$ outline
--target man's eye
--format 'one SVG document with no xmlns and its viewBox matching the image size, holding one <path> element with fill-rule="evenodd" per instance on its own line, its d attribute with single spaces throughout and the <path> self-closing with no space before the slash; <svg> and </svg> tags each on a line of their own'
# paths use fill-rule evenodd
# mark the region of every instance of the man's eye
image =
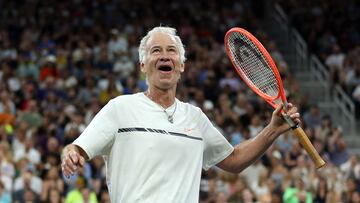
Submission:
<svg viewBox="0 0 360 203">
<path fill-rule="evenodd" d="M 160 52 L 160 49 L 154 49 L 150 52 L 152 53 L 156 53 Z"/>
</svg>

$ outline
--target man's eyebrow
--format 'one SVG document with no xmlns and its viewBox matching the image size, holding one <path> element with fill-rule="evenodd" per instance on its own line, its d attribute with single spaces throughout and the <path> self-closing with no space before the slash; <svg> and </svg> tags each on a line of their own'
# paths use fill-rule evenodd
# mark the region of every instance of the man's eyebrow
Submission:
<svg viewBox="0 0 360 203">
<path fill-rule="evenodd" d="M 161 46 L 159 45 L 155 45 L 149 48 L 149 50 L 151 50 L 157 48 L 161 48 Z M 176 48 L 177 50 L 177 46 L 175 45 L 169 45 L 165 47 L 168 48 Z"/>
<path fill-rule="evenodd" d="M 177 46 L 175 45 L 170 45 L 166 47 L 169 48 L 173 48 L 177 49 Z"/>
<path fill-rule="evenodd" d="M 161 46 L 159 45 L 155 45 L 149 48 L 149 50 L 151 50 L 155 48 L 161 48 Z"/>
</svg>

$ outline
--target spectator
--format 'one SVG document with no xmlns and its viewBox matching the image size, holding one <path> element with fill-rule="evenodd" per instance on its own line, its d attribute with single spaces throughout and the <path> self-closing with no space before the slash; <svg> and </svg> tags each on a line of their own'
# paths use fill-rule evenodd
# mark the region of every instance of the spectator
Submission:
<svg viewBox="0 0 360 203">
<path fill-rule="evenodd" d="M 331 49 L 331 54 L 325 59 L 325 63 L 330 69 L 330 73 L 332 77 L 332 81 L 336 83 L 344 84 L 344 63 L 345 55 L 341 50 L 338 44 L 333 44 Z"/>
<path fill-rule="evenodd" d="M 5 189 L 4 184 L 1 180 L 0 183 L 0 202 L 3 203 L 11 203 L 11 196 L 8 190 Z"/>
<path fill-rule="evenodd" d="M 283 198 L 284 203 L 289 203 L 302 202 L 309 203 L 313 202 L 312 200 L 312 196 L 311 192 L 307 190 L 304 182 L 302 178 L 303 177 L 299 177 L 294 180 L 294 185 L 291 187 L 286 188 L 284 193 Z"/>
<path fill-rule="evenodd" d="M 282 161 L 283 160 L 282 157 L 281 153 L 277 150 L 274 150 L 271 154 L 270 158 L 270 162 L 271 166 L 269 173 L 269 177 L 275 181 L 276 187 L 280 188 L 283 181 L 288 175 L 289 172 L 285 167 Z"/>
<path fill-rule="evenodd" d="M 225 76 L 222 80 L 221 79 L 219 84 L 221 88 L 226 88 L 224 87 L 229 86 L 231 92 L 237 92 L 240 88 L 240 82 L 238 77 L 236 77 L 234 71 L 227 71 Z"/>
<path fill-rule="evenodd" d="M 245 177 L 240 176 L 236 179 L 233 190 L 230 194 L 230 195 L 228 199 L 229 202 L 241 202 L 242 200 L 242 191 L 249 187 L 245 178 Z"/>
<path fill-rule="evenodd" d="M 357 191 L 353 193 L 350 200 L 351 203 L 360 203 L 360 193 Z"/>
<path fill-rule="evenodd" d="M 36 128 L 40 126 L 42 122 L 42 117 L 38 111 L 38 106 L 36 101 L 34 100 L 30 100 L 28 104 L 27 110 L 26 108 L 25 111 L 22 112 L 21 111 L 18 119 L 27 123 L 30 128 Z"/>
<path fill-rule="evenodd" d="M 285 155 L 284 163 L 287 168 L 291 170 L 292 168 L 297 167 L 297 159 L 302 153 L 300 145 L 298 141 L 299 140 L 293 140 L 292 142 L 290 151 L 286 152 Z"/>
<path fill-rule="evenodd" d="M 347 179 L 351 177 L 355 177 L 356 179 L 360 179 L 359 174 L 360 176 L 360 163 L 358 162 L 358 158 L 356 154 L 352 154 L 346 162 L 340 165 L 340 169 L 343 174 L 344 179 Z"/>
<path fill-rule="evenodd" d="M 35 198 L 36 199 L 38 198 L 41 193 L 42 187 L 42 181 L 39 177 L 35 175 L 35 170 L 34 166 L 30 163 L 28 163 L 25 169 L 22 170 L 20 176 L 14 180 L 14 187 L 13 191 L 14 191 L 13 195 L 14 197 L 18 197 L 21 199 L 25 199 L 28 197 L 31 199 Z"/>
<path fill-rule="evenodd" d="M 36 81 L 38 81 L 39 73 L 39 68 L 37 64 L 32 60 L 30 55 L 29 53 L 25 54 L 26 53 L 19 55 L 19 63 L 16 70 L 16 76 L 17 76 L 22 79 L 30 78 Z"/>
<path fill-rule="evenodd" d="M 356 116 L 360 115 L 359 111 L 360 107 L 358 100 L 358 90 L 354 95 L 354 74 L 359 52 L 360 33 L 355 19 L 350 11 L 355 11 L 359 6 L 358 2 L 353 2 L 345 4 L 337 0 L 329 2 L 315 1 L 305 3 L 301 2 L 280 0 L 279 3 L 284 9 L 285 13 L 287 13 L 290 19 L 291 25 L 294 25 L 300 32 L 308 43 L 311 51 L 318 55 L 319 58 L 326 64 L 330 71 L 332 83 L 342 85 L 349 94 L 354 100 L 356 104 Z"/>
<path fill-rule="evenodd" d="M 315 128 L 315 139 L 321 141 L 322 143 L 326 142 L 326 141 L 329 137 L 332 131 L 333 126 L 332 125 L 332 121 L 330 115 L 324 115 L 321 120 L 321 125 Z"/>
<path fill-rule="evenodd" d="M 241 174 L 245 177 L 247 182 L 250 184 L 255 184 L 259 183 L 259 178 L 260 178 L 262 174 L 268 174 L 268 170 L 261 161 L 262 160 L 259 160 L 257 161 L 246 169 L 241 172 Z M 250 185 L 251 187 L 253 186 L 251 185 Z"/>
<path fill-rule="evenodd" d="M 14 125 L 16 110 L 14 102 L 10 99 L 9 93 L 6 91 L 4 90 L 0 92 L 0 123 L 3 124 L 7 124 Z"/>
<path fill-rule="evenodd" d="M 77 44 L 77 48 L 73 51 L 72 56 L 73 62 L 74 64 L 83 63 L 85 61 L 86 61 L 90 60 L 91 54 L 91 48 L 88 47 L 86 42 L 83 40 L 79 40 Z"/>
<path fill-rule="evenodd" d="M 110 198 L 109 193 L 107 189 L 108 188 L 103 188 L 101 191 L 100 196 L 101 194 L 100 201 L 102 203 L 110 203 Z"/>
<path fill-rule="evenodd" d="M 259 177 L 258 182 L 253 182 L 252 189 L 256 198 L 259 202 L 270 203 L 271 201 L 271 195 L 270 190 L 268 186 L 267 180 L 268 176 L 268 172 L 266 171 L 265 171 L 259 175 Z"/>
<path fill-rule="evenodd" d="M 249 126 L 250 134 L 252 138 L 256 136 L 264 127 L 262 123 L 262 120 L 259 115 L 255 114 L 256 115 L 252 116 L 250 125 Z"/>
<path fill-rule="evenodd" d="M 59 190 L 55 188 L 50 188 L 47 195 L 48 198 L 44 201 L 42 202 L 51 203 L 60 203 L 64 202 L 64 198 L 61 197 L 61 194 Z"/>
<path fill-rule="evenodd" d="M 343 197 L 343 201 L 346 202 L 352 202 L 352 199 L 357 199 L 356 195 L 357 196 L 359 193 L 359 189 L 357 181 L 354 177 L 349 177 L 351 178 L 346 179 L 346 190 Z M 354 195 L 355 197 L 353 197 Z"/>
<path fill-rule="evenodd" d="M 135 69 L 135 65 L 131 60 L 130 58 L 126 52 L 123 52 L 116 54 L 116 61 L 114 65 L 113 71 L 118 74 L 119 74 L 119 79 L 123 81 L 127 78 L 130 77 L 131 73 L 133 73 Z"/>
<path fill-rule="evenodd" d="M 65 201 L 65 203 L 88 202 L 91 203 L 95 203 L 99 202 L 97 200 L 96 194 L 89 189 L 85 177 L 79 176 L 78 177 L 76 181 L 76 188 L 75 188 L 67 193 Z"/>
<path fill-rule="evenodd" d="M 291 131 L 286 133 L 285 133 L 278 139 L 276 143 L 279 150 L 285 154 L 285 157 L 292 149 L 292 143 L 294 142 L 294 138 L 291 136 L 293 135 Z"/>
<path fill-rule="evenodd" d="M 34 191 L 27 187 L 24 188 L 19 191 L 18 191 L 13 195 L 14 197 L 14 203 L 23 203 L 21 202 L 34 203 L 39 202 L 39 200 L 38 193 L 37 195 Z"/>
<path fill-rule="evenodd" d="M 349 153 L 346 147 L 346 144 L 342 136 L 342 130 L 339 128 L 335 128 L 337 129 L 334 129 L 333 133 L 330 137 L 328 141 L 328 151 L 330 156 L 331 162 L 337 166 L 339 166 L 348 160 L 349 156 Z"/>
<path fill-rule="evenodd" d="M 61 194 L 64 192 L 64 184 L 63 180 L 59 177 L 59 171 L 57 167 L 55 166 L 53 166 L 45 172 L 45 178 L 43 179 L 42 190 L 40 195 L 40 199 L 42 202 L 46 202 L 52 198 L 57 199 L 56 197 L 56 193 Z M 56 189 L 56 191 L 52 191 L 52 189 Z"/>
<path fill-rule="evenodd" d="M 316 105 L 312 105 L 309 111 L 304 113 L 303 118 L 304 124 L 308 127 L 314 129 L 317 127 L 321 125 L 321 116 L 319 107 Z"/>
<path fill-rule="evenodd" d="M 123 91 L 123 87 L 121 83 L 114 78 L 113 76 L 109 76 L 108 78 L 103 80 L 103 84 L 104 86 L 100 92 L 99 97 L 99 99 L 102 105 L 106 104 L 111 98 L 115 98 L 117 96 L 121 95 Z"/>
<path fill-rule="evenodd" d="M 41 160 L 41 156 L 39 152 L 34 146 L 34 138 L 30 137 L 26 137 L 25 140 L 24 147 L 20 148 L 17 148 L 14 154 L 14 161 L 18 161 L 22 158 L 27 158 L 30 162 L 31 163 L 35 165 L 39 164 Z"/>
<path fill-rule="evenodd" d="M 348 85 L 350 90 L 351 90 L 355 89 L 359 84 L 360 86 L 360 61 L 358 58 L 355 63 L 353 68 L 347 72 L 346 79 L 347 85 Z"/>
<path fill-rule="evenodd" d="M 59 74 L 60 74 L 56 66 L 56 57 L 53 55 L 49 55 L 44 59 L 44 63 L 42 67 L 41 68 L 39 77 L 40 81 L 44 81 L 49 77 L 53 77 L 51 78 L 57 79 L 59 78 Z"/>
<path fill-rule="evenodd" d="M 246 203 L 252 203 L 257 201 L 257 200 L 253 192 L 250 188 L 245 188 L 241 193 L 241 202 Z M 265 201 L 264 203 L 269 203 L 269 201 Z"/>
<path fill-rule="evenodd" d="M 128 42 L 127 37 L 123 32 L 119 32 L 119 30 L 115 28 L 114 28 L 110 30 L 110 39 L 108 43 L 108 48 L 109 58 L 110 60 L 114 60 L 114 59 L 117 54 L 124 53 L 128 50 Z"/>
<path fill-rule="evenodd" d="M 319 178 L 318 184 L 315 191 L 314 198 L 314 202 L 320 203 L 324 203 L 329 202 L 331 197 L 330 198 L 328 190 L 329 191 L 328 187 L 329 187 L 325 178 L 321 177 Z"/>
<path fill-rule="evenodd" d="M 11 151 L 10 147 L 8 143 L 3 141 L 4 142 L 0 143 L 0 182 L 2 183 L 4 188 L 7 192 L 11 192 L 11 191 L 13 187 L 13 179 L 15 176 L 15 168 L 12 162 L 13 162 L 12 158 Z"/>
</svg>

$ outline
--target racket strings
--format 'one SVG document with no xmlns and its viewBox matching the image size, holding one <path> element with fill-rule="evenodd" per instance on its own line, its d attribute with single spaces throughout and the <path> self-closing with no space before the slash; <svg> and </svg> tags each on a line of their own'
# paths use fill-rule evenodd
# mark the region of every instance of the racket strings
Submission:
<svg viewBox="0 0 360 203">
<path fill-rule="evenodd" d="M 279 94 L 279 89 L 277 81 L 275 76 L 266 59 L 259 49 L 252 41 L 242 34 L 237 32 L 233 32 L 229 38 L 228 44 L 229 48 L 234 60 L 237 69 L 245 76 L 244 79 L 265 94 L 271 97 L 275 97 Z"/>
</svg>

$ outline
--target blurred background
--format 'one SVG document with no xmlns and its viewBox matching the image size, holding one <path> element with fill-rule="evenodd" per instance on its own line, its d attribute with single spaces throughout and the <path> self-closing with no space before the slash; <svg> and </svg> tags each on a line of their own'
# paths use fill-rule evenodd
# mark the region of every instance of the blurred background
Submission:
<svg viewBox="0 0 360 203">
<path fill-rule="evenodd" d="M 103 105 L 116 96 L 144 91 L 146 87 L 143 75 L 139 73 L 138 49 L 139 41 L 152 27 L 161 25 L 176 27 L 185 45 L 187 59 L 185 72 L 182 76 L 176 97 L 200 107 L 232 145 L 236 145 L 255 136 L 270 120 L 272 109 L 249 89 L 237 76 L 225 54 L 223 39 L 227 30 L 235 26 L 247 29 L 260 40 L 273 57 L 282 76 L 288 99 L 299 107 L 302 115 L 302 125 L 310 139 L 327 163 L 323 169 L 317 170 L 292 133 L 288 132 L 279 138 L 261 159 L 240 174 L 229 174 L 215 167 L 203 172 L 200 191 L 200 203 L 239 202 L 319 202 L 360 202 L 360 165 L 358 160 L 360 141 L 359 137 L 360 114 L 360 2 L 355 0 L 311 0 L 298 1 L 275 0 L 271 1 L 259 0 L 196 1 L 184 0 L 180 1 L 102 0 L 46 1 L 34 0 L 0 1 L 0 202 L 109 202 L 105 179 L 105 167 L 101 156 L 86 163 L 83 171 L 67 180 L 63 177 L 60 170 L 60 152 L 65 145 L 71 143 L 83 130 Z"/>
</svg>

